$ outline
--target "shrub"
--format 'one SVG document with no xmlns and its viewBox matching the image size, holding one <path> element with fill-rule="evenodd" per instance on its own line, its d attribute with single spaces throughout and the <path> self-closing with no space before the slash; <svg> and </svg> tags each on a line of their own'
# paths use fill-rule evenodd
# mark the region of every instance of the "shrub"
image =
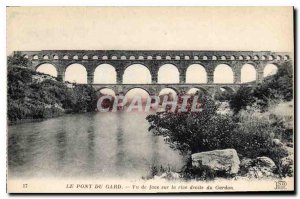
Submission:
<svg viewBox="0 0 300 199">
<path fill-rule="evenodd" d="M 203 106 L 203 111 L 199 112 L 188 112 L 176 113 L 170 112 L 158 113 L 154 115 L 150 115 L 146 118 L 150 123 L 149 131 L 152 130 L 155 135 L 162 136 L 164 137 L 166 142 L 173 148 L 178 150 L 183 153 L 191 152 L 193 153 L 212 150 L 217 149 L 224 149 L 233 144 L 228 138 L 232 133 L 232 129 L 234 129 L 234 124 L 230 116 L 223 115 L 219 115 L 215 113 L 217 108 L 214 102 L 210 99 L 206 99 L 206 102 Z"/>
<path fill-rule="evenodd" d="M 262 111 L 267 111 L 268 107 L 271 106 L 270 101 L 281 101 L 279 100 L 289 101 L 293 99 L 293 68 L 291 62 L 286 62 L 278 68 L 278 72 L 274 75 L 265 78 L 262 83 L 254 86 L 252 88 L 240 87 L 237 92 L 230 97 L 230 106 L 233 111 L 237 114 L 241 109 L 245 109 L 247 106 L 251 106 L 256 103 Z"/>
</svg>

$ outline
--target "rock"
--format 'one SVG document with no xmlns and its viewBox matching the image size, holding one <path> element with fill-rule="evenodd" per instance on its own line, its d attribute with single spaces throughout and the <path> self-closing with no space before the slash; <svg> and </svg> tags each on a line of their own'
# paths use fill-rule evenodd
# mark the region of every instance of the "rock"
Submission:
<svg viewBox="0 0 300 199">
<path fill-rule="evenodd" d="M 256 166 L 265 167 L 266 167 L 273 171 L 276 169 L 276 166 L 273 160 L 267 157 L 263 156 L 264 157 L 257 157 L 256 160 Z"/>
<path fill-rule="evenodd" d="M 196 167 L 200 167 L 202 165 L 208 166 L 211 169 L 217 171 L 224 171 L 229 174 L 234 174 L 238 173 L 239 169 L 240 160 L 235 149 L 227 149 L 223 150 L 217 150 L 198 153 L 192 154 L 192 165 Z"/>
<path fill-rule="evenodd" d="M 285 172 L 283 174 L 284 176 L 288 176 L 292 177 L 294 172 L 294 160 L 293 162 L 294 156 L 292 155 L 290 155 L 281 159 L 281 172 Z"/>
<path fill-rule="evenodd" d="M 273 139 L 272 141 L 275 146 L 279 146 L 279 147 L 283 146 L 283 143 L 278 139 Z"/>
<path fill-rule="evenodd" d="M 294 154 L 294 148 L 292 147 L 284 146 L 284 148 L 287 152 L 289 156 Z"/>
<path fill-rule="evenodd" d="M 244 175 L 249 172 L 249 169 L 252 165 L 253 167 L 254 160 L 249 158 L 244 158 L 241 160 L 240 167 L 240 172 L 238 172 L 242 175 Z"/>
<path fill-rule="evenodd" d="M 154 178 L 155 180 L 160 179 L 172 180 L 176 180 L 180 179 L 180 174 L 175 172 L 165 172 L 163 173 L 159 176 L 154 176 Z"/>
<path fill-rule="evenodd" d="M 293 148 L 293 143 L 291 142 L 289 142 L 285 144 L 287 145 L 285 146 Z"/>
<path fill-rule="evenodd" d="M 253 161 L 253 166 L 249 167 L 248 172 L 246 175 L 248 178 L 258 178 L 273 177 L 275 176 L 274 173 L 276 166 L 272 159 L 271 159 L 267 157 L 258 157 L 254 160 Z"/>
</svg>

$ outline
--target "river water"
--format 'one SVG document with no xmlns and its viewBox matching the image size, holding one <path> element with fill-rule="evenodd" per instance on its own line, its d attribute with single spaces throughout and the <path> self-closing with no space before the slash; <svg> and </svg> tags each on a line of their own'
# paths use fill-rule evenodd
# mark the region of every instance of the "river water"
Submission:
<svg viewBox="0 0 300 199">
<path fill-rule="evenodd" d="M 152 166 L 160 166 L 169 167 L 174 170 L 180 170 L 183 165 L 183 157 L 178 152 L 171 149 L 163 140 L 163 138 L 155 136 L 147 130 L 149 126 L 148 121 L 144 118 L 150 113 L 140 112 L 133 112 L 127 113 L 123 112 L 94 113 L 72 114 L 39 122 L 19 124 L 8 127 L 8 163 L 9 167 L 8 176 L 14 178 L 41 178 L 46 177 L 79 178 L 98 178 L 139 179 L 148 175 Z"/>
</svg>

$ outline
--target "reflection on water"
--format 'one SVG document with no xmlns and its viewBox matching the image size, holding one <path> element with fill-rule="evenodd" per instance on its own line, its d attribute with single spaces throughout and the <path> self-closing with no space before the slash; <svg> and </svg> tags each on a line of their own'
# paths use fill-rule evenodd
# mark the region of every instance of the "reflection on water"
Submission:
<svg viewBox="0 0 300 199">
<path fill-rule="evenodd" d="M 92 113 L 68 115 L 40 122 L 21 124 L 8 127 L 8 153 L 9 177 L 60 177 L 115 178 L 140 178 L 149 174 L 151 165 L 158 165 L 169 166 L 175 169 L 180 169 L 183 164 L 183 159 L 177 152 L 172 150 L 164 142 L 162 138 L 154 136 L 147 131 L 149 125 L 145 118 L 148 113 L 141 113 L 137 112 L 125 113 L 120 112 L 118 113 Z"/>
</svg>

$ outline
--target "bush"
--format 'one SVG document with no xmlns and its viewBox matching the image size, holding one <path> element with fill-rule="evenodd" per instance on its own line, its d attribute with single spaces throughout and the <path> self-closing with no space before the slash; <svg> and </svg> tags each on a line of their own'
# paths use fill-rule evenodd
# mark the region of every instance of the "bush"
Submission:
<svg viewBox="0 0 300 199">
<path fill-rule="evenodd" d="M 65 109 L 71 112 L 86 112 L 95 111 L 97 104 L 97 99 L 96 91 L 90 85 L 75 85 L 74 88 L 68 88 L 64 83 L 56 81 L 55 79 L 45 79 L 41 82 L 32 80 L 32 76 L 50 76 L 39 73 L 24 67 L 10 66 L 8 69 L 8 110 L 7 114 L 8 116 L 8 120 L 12 122 L 24 119 L 40 119 L 54 117 L 63 114 Z"/>
<path fill-rule="evenodd" d="M 150 115 L 146 118 L 150 123 L 149 131 L 152 130 L 155 135 L 162 136 L 164 137 L 166 142 L 170 145 L 171 148 L 177 149 L 184 154 L 189 152 L 193 153 L 212 150 L 217 149 L 224 149 L 232 146 L 232 142 L 228 138 L 233 132 L 234 124 L 230 116 L 218 115 L 216 112 L 217 108 L 214 102 L 210 99 L 206 99 L 206 103 L 202 105 L 203 111 L 199 112 L 190 112 L 174 113 L 170 112 L 158 113 L 154 115 Z"/>
<path fill-rule="evenodd" d="M 240 87 L 237 92 L 230 97 L 230 106 L 233 111 L 237 114 L 241 109 L 245 109 L 247 106 L 251 106 L 256 103 L 262 111 L 266 111 L 270 105 L 270 100 L 280 100 L 289 101 L 293 99 L 293 68 L 291 62 L 285 62 L 282 66 L 278 68 L 278 72 L 274 75 L 265 78 L 262 83 L 252 87 L 253 88 Z"/>
</svg>

